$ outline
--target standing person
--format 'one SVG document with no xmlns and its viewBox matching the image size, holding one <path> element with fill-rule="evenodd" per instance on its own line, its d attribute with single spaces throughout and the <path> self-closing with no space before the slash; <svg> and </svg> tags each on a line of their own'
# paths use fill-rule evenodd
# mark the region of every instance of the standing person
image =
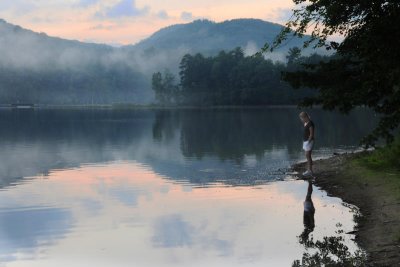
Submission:
<svg viewBox="0 0 400 267">
<path fill-rule="evenodd" d="M 313 172 L 312 165 L 313 165 L 312 158 L 312 152 L 314 144 L 315 130 L 315 126 L 309 115 L 305 112 L 301 112 L 299 115 L 300 119 L 303 123 L 304 127 L 303 146 L 303 150 L 305 151 L 305 155 L 307 160 L 307 169 L 303 174 L 303 176 L 313 176 Z"/>
</svg>

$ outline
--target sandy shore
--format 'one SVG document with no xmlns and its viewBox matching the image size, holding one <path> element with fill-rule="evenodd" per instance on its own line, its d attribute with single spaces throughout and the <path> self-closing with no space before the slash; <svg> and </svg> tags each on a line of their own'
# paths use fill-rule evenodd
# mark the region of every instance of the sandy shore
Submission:
<svg viewBox="0 0 400 267">
<path fill-rule="evenodd" d="M 362 167 L 354 163 L 358 157 L 362 156 L 365 152 L 360 153 L 336 155 L 327 159 L 318 160 L 314 162 L 315 181 L 315 185 L 326 191 L 329 195 L 339 197 L 348 203 L 357 206 L 360 210 L 362 216 L 356 220 L 357 226 L 355 239 L 361 248 L 365 249 L 368 254 L 368 266 L 400 266 L 400 197 L 398 189 L 393 190 L 393 183 L 390 182 L 394 174 L 383 171 L 378 174 L 371 175 L 365 172 Z M 305 163 L 300 163 L 293 166 L 293 171 L 302 172 L 305 168 Z"/>
</svg>

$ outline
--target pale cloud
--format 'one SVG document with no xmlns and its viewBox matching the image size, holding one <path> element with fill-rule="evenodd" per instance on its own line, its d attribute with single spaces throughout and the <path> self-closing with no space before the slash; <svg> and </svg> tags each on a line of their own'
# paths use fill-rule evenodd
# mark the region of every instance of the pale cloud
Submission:
<svg viewBox="0 0 400 267">
<path fill-rule="evenodd" d="M 36 4 L 32 1 L 28 0 L 1 0 L 0 3 L 0 14 L 4 12 L 9 12 L 13 14 L 18 16 L 23 15 L 29 13 L 37 8 Z"/>
<path fill-rule="evenodd" d="M 76 6 L 79 7 L 87 8 L 88 7 L 96 4 L 100 2 L 100 0 L 80 0 L 77 4 L 76 2 Z"/>
<path fill-rule="evenodd" d="M 161 19 L 165 19 L 164 20 L 169 18 L 169 17 L 168 13 L 164 10 L 162 10 L 157 13 L 157 17 Z"/>
<path fill-rule="evenodd" d="M 138 8 L 134 0 L 121 0 L 113 6 L 110 7 L 96 13 L 96 16 L 102 18 L 111 18 L 132 17 L 136 17 L 145 15 L 149 13 L 149 11 L 150 7 L 146 6 L 142 8 Z"/>
<path fill-rule="evenodd" d="M 187 12 L 185 11 L 181 13 L 181 19 L 187 21 L 189 21 L 193 19 L 193 14 L 191 12 Z"/>
</svg>

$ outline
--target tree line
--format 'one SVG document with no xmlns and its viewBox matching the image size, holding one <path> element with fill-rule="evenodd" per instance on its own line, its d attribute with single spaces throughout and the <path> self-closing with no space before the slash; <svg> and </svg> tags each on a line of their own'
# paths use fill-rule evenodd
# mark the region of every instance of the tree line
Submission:
<svg viewBox="0 0 400 267">
<path fill-rule="evenodd" d="M 326 61 L 328 57 L 315 54 L 307 57 L 301 56 L 300 49 L 296 47 L 291 49 L 287 56 L 288 63 L 274 62 L 261 55 L 245 56 L 243 50 L 239 47 L 231 51 L 221 51 L 218 55 L 206 57 L 200 53 L 193 55 L 187 54 L 182 58 L 179 68 L 179 82 L 169 70 L 154 73 L 152 79 L 152 85 L 156 98 L 157 103 L 163 105 L 185 105 L 208 106 L 233 105 L 272 105 L 297 104 L 303 99 L 312 96 L 314 92 L 306 88 L 293 90 L 291 85 L 281 79 L 284 72 L 301 69 L 303 65 L 321 61 Z"/>
<path fill-rule="evenodd" d="M 143 89 L 149 86 L 148 78 L 128 66 L 121 64 L 114 64 L 107 66 L 100 64 L 84 65 L 73 68 L 34 69 L 32 68 L 13 68 L 6 66 L 0 64 L 0 104 L 21 103 L 44 104 L 81 104 L 86 105 L 101 104 L 124 103 L 143 103 L 148 96 Z"/>
</svg>

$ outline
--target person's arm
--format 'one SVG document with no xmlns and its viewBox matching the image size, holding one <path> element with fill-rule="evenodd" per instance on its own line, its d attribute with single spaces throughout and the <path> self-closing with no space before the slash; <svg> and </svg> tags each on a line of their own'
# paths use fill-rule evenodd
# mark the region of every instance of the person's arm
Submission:
<svg viewBox="0 0 400 267">
<path fill-rule="evenodd" d="M 311 126 L 310 129 L 310 135 L 308 139 L 308 141 L 312 141 L 314 138 L 314 126 Z"/>
</svg>

